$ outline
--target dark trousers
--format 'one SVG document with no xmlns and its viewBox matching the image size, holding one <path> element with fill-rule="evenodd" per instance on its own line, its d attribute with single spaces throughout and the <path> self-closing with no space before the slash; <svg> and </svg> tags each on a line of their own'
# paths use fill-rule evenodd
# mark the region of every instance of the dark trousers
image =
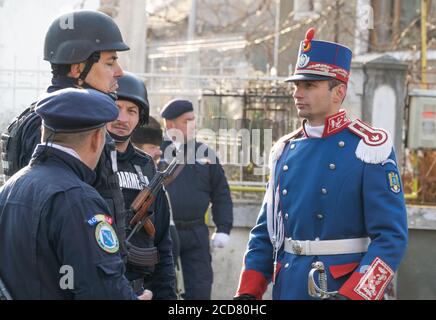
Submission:
<svg viewBox="0 0 436 320">
<path fill-rule="evenodd" d="M 209 232 L 208 227 L 204 224 L 190 228 L 178 230 L 181 248 L 180 249 L 180 254 L 182 265 L 185 288 L 185 292 L 184 299 L 189 300 L 210 300 L 213 280 L 213 272 L 211 262 L 211 257 L 209 245 Z"/>
</svg>

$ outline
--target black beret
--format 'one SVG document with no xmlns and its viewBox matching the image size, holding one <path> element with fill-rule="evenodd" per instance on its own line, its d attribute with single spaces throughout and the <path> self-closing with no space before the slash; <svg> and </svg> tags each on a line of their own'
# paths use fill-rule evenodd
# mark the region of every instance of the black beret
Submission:
<svg viewBox="0 0 436 320">
<path fill-rule="evenodd" d="M 116 120 L 118 116 L 119 110 L 113 99 L 108 95 L 92 89 L 85 89 L 67 88 L 45 95 L 42 99 L 37 102 L 35 111 L 42 119 L 43 125 L 54 132 L 77 132 L 89 130 L 101 127 L 107 123 Z"/>
<path fill-rule="evenodd" d="M 185 100 L 180 100 L 176 99 L 171 101 L 164 106 L 161 112 L 161 114 L 162 118 L 167 119 L 174 119 L 187 112 L 189 112 L 194 111 L 193 106 L 191 101 Z"/>
<path fill-rule="evenodd" d="M 154 118 L 150 116 L 149 118 L 149 122 L 147 125 L 139 126 L 136 128 L 132 136 L 132 142 L 136 144 L 146 144 L 161 145 L 163 141 L 163 133 L 160 125 L 158 121 Z"/>
</svg>

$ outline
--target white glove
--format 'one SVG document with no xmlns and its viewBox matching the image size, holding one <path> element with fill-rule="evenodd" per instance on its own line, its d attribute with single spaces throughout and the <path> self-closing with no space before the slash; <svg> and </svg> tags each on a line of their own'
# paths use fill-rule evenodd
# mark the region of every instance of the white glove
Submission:
<svg viewBox="0 0 436 320">
<path fill-rule="evenodd" d="M 229 241 L 229 235 L 225 233 L 213 233 L 211 239 L 211 243 L 213 248 L 224 248 L 227 244 Z"/>
<path fill-rule="evenodd" d="M 139 300 L 151 300 L 153 296 L 153 293 L 149 290 L 144 290 L 144 291 L 141 296 L 138 297 Z"/>
</svg>

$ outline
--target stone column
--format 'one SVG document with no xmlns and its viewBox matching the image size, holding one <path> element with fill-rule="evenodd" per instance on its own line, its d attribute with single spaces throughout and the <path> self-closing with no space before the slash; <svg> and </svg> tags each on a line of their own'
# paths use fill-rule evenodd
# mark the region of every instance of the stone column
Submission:
<svg viewBox="0 0 436 320">
<path fill-rule="evenodd" d="M 362 119 L 375 127 L 380 127 L 389 131 L 393 137 L 399 165 L 402 163 L 403 145 L 403 135 L 406 91 L 406 80 L 408 65 L 388 55 L 385 55 L 374 60 L 364 63 L 362 67 L 363 75 Z"/>
</svg>

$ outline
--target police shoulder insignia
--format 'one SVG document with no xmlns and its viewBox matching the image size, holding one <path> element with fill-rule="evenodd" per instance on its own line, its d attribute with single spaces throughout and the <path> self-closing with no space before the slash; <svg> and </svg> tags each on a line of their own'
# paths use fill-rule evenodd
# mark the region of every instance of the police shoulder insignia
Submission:
<svg viewBox="0 0 436 320">
<path fill-rule="evenodd" d="M 116 234 L 115 231 L 110 224 L 104 221 L 101 221 L 97 226 L 95 232 L 95 236 L 98 244 L 105 252 L 112 253 L 116 253 L 119 249 L 119 242 Z"/>
<path fill-rule="evenodd" d="M 398 173 L 394 171 L 387 171 L 387 176 L 388 186 L 390 190 L 391 191 L 396 194 L 400 193 L 401 189 L 400 179 Z"/>
</svg>

